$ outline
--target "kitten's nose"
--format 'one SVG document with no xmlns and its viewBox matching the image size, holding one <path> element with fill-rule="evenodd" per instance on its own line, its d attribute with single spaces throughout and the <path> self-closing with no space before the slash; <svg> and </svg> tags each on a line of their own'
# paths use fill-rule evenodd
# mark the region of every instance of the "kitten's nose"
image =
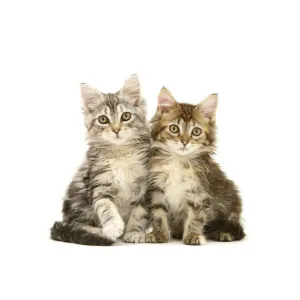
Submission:
<svg viewBox="0 0 300 300">
<path fill-rule="evenodd" d="M 120 129 L 118 126 L 117 128 L 114 128 L 111 130 L 117 134 L 119 133 Z"/>
<path fill-rule="evenodd" d="M 187 133 L 183 133 L 180 139 L 182 144 L 185 146 L 188 144 L 190 139 L 188 134 Z"/>
<path fill-rule="evenodd" d="M 181 140 L 181 141 L 184 146 L 188 144 L 188 141 L 186 140 Z"/>
</svg>

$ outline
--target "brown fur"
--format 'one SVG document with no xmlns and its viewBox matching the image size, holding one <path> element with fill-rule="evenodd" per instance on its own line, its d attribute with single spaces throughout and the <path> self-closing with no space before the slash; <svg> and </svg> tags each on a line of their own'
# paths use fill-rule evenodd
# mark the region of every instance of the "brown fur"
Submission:
<svg viewBox="0 0 300 300">
<path fill-rule="evenodd" d="M 158 106 L 158 110 L 152 120 L 152 137 L 154 141 L 151 150 L 149 163 L 150 171 L 147 196 L 151 212 L 153 231 L 145 240 L 151 243 L 160 242 L 167 242 L 170 230 L 173 237 L 183 239 L 184 244 L 199 245 L 205 241 L 205 237 L 219 241 L 241 240 L 245 235 L 240 222 L 240 217 L 242 210 L 242 202 L 235 184 L 229 180 L 212 157 L 215 149 L 216 133 L 215 114 L 217 95 L 212 95 L 198 105 L 194 105 L 177 103 L 169 91 L 164 88 L 163 102 L 169 104 L 162 107 Z M 174 124 L 178 124 L 181 132 L 173 133 L 169 127 Z M 192 133 L 195 127 L 200 128 L 202 133 L 195 137 Z M 186 153 L 181 147 L 189 149 Z"/>
</svg>

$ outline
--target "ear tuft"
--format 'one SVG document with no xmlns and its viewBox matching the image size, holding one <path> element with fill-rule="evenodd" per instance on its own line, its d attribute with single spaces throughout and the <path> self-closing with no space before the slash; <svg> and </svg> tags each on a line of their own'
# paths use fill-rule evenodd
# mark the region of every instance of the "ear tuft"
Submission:
<svg viewBox="0 0 300 300">
<path fill-rule="evenodd" d="M 125 99 L 124 100 L 129 102 L 137 106 L 140 100 L 140 82 L 137 74 L 132 74 L 124 84 L 121 90 L 120 91 L 121 96 Z"/>
<path fill-rule="evenodd" d="M 178 104 L 173 96 L 169 90 L 163 86 L 160 91 L 159 95 L 158 96 L 158 102 L 157 107 L 158 105 L 158 109 L 161 113 L 165 113 L 167 112 L 172 108 L 176 107 Z"/>
</svg>

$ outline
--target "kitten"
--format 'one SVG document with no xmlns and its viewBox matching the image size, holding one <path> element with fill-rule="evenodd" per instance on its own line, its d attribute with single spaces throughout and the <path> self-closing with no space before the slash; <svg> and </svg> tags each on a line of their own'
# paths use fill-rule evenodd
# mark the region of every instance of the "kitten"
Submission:
<svg viewBox="0 0 300 300">
<path fill-rule="evenodd" d="M 151 121 L 152 125 L 151 134 L 154 141 L 151 147 L 149 162 L 149 172 L 147 197 L 150 205 L 153 232 L 146 235 L 146 242 L 153 243 L 167 242 L 169 238 L 169 231 L 171 231 L 172 237 L 183 240 L 186 245 L 197 245 L 204 244 L 207 238 L 218 241 L 230 241 L 242 239 L 245 235 L 240 222 L 240 217 L 242 210 L 242 203 L 235 184 L 226 177 L 212 157 L 215 147 L 216 134 L 215 115 L 218 98 L 216 94 L 212 94 L 199 104 L 195 105 L 178 103 L 166 88 L 162 88 L 158 98 L 158 107 L 157 112 Z"/>
<path fill-rule="evenodd" d="M 87 84 L 81 84 L 81 92 L 83 100 L 83 112 L 88 135 L 88 149 L 85 160 L 75 175 L 66 193 L 63 204 L 63 222 L 55 222 L 51 230 L 51 238 L 55 240 L 87 245 L 111 245 L 118 237 L 122 236 L 125 226 L 124 242 L 145 242 L 145 232 L 148 222 L 148 215 L 145 206 L 146 180 L 148 173 L 147 166 L 150 143 L 150 132 L 146 119 L 146 104 L 140 93 L 140 84 L 136 75 L 132 75 L 125 83 L 119 92 L 112 94 L 103 94 Z"/>
</svg>

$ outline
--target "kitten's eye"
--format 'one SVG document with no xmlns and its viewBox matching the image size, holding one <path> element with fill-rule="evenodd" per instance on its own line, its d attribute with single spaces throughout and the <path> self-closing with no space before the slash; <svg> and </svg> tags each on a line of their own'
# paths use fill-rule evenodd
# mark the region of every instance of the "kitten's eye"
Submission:
<svg viewBox="0 0 300 300">
<path fill-rule="evenodd" d="M 109 123 L 109 119 L 104 115 L 103 115 L 99 117 L 98 120 L 101 124 L 105 124 Z"/>
<path fill-rule="evenodd" d="M 192 130 L 192 134 L 195 136 L 199 136 L 202 132 L 202 130 L 200 128 L 196 127 Z"/>
<path fill-rule="evenodd" d="M 178 133 L 179 131 L 179 127 L 176 125 L 170 125 L 169 128 L 170 132 L 173 133 Z"/>
<path fill-rule="evenodd" d="M 124 112 L 121 117 L 122 122 L 123 121 L 127 121 L 131 119 L 131 113 L 129 112 Z"/>
</svg>

